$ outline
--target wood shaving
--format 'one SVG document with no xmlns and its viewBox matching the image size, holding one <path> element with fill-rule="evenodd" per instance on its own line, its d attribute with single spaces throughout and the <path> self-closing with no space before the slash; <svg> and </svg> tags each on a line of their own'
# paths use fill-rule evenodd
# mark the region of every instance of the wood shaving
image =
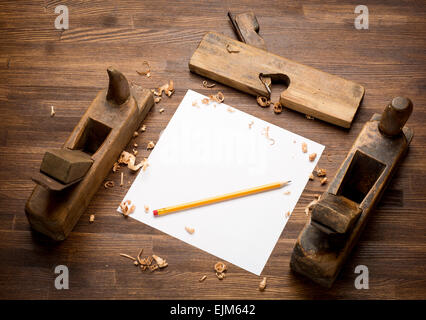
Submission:
<svg viewBox="0 0 426 320">
<path fill-rule="evenodd" d="M 132 150 L 132 151 L 135 156 L 137 156 L 138 152 L 139 151 L 134 148 Z"/>
<path fill-rule="evenodd" d="M 225 273 L 224 272 L 218 273 L 220 272 L 216 272 L 216 275 L 219 280 L 223 280 L 225 277 Z"/>
<path fill-rule="evenodd" d="M 220 91 L 219 90 L 217 94 L 212 96 L 212 99 L 217 102 L 219 103 L 223 103 L 225 98 L 223 93 Z"/>
<path fill-rule="evenodd" d="M 118 158 L 118 163 L 121 164 L 126 164 L 129 169 L 133 171 L 136 171 L 140 169 L 145 163 L 145 161 L 141 161 L 139 164 L 135 165 L 136 158 L 135 155 L 132 154 L 126 151 L 123 151 L 121 154 L 119 160 Z"/>
<path fill-rule="evenodd" d="M 166 109 L 162 108 L 159 110 L 159 113 L 163 113 L 165 110 Z"/>
<path fill-rule="evenodd" d="M 110 181 L 106 181 L 104 184 L 104 188 L 107 189 L 113 188 L 115 184 L 114 181 L 108 180 Z"/>
<path fill-rule="evenodd" d="M 149 206 L 148 205 L 144 205 L 144 210 L 147 214 L 149 211 Z"/>
<path fill-rule="evenodd" d="M 254 121 L 251 121 L 248 125 L 249 129 L 251 129 L 254 123 Z"/>
<path fill-rule="evenodd" d="M 150 73 L 151 69 L 150 71 L 150 66 L 148 62 L 147 61 L 143 61 L 142 65 L 146 67 L 146 70 L 142 71 L 140 71 L 136 70 L 136 72 L 140 75 L 144 75 L 149 78 L 151 75 Z"/>
<path fill-rule="evenodd" d="M 149 166 L 149 164 L 147 160 L 147 158 L 144 158 L 143 162 L 142 171 L 145 172 Z"/>
<path fill-rule="evenodd" d="M 155 261 L 159 268 L 164 268 L 168 266 L 168 264 L 165 259 L 163 259 L 160 257 L 156 255 L 152 255 L 152 257 Z"/>
<path fill-rule="evenodd" d="M 135 208 L 135 205 L 131 205 L 131 200 L 126 200 L 119 204 L 121 205 L 119 206 L 122 211 L 122 214 L 126 217 L 130 214 L 134 212 Z"/>
<path fill-rule="evenodd" d="M 95 219 L 95 215 L 93 214 L 91 214 L 89 220 L 90 223 L 93 223 Z"/>
<path fill-rule="evenodd" d="M 306 114 L 306 116 L 305 114 L 306 119 L 311 120 L 315 120 L 315 118 L 311 116 Z"/>
<path fill-rule="evenodd" d="M 301 147 L 302 147 L 302 151 L 303 153 L 307 153 L 308 149 L 307 144 L 306 142 L 302 142 Z"/>
<path fill-rule="evenodd" d="M 190 227 L 185 226 L 185 230 L 190 234 L 193 234 L 195 231 L 195 229 Z"/>
<path fill-rule="evenodd" d="M 199 108 L 198 102 L 197 101 L 193 101 L 192 104 L 193 107 L 195 107 Z"/>
<path fill-rule="evenodd" d="M 288 195 L 292 192 L 290 191 L 285 191 L 284 194 L 286 195 Z"/>
<path fill-rule="evenodd" d="M 232 48 L 234 47 L 230 44 L 227 44 L 226 47 L 226 51 L 227 49 L 228 53 L 238 53 L 241 51 L 235 48 Z"/>
<path fill-rule="evenodd" d="M 207 98 L 204 98 L 200 101 L 204 104 L 209 104 L 210 102 L 211 101 Z"/>
<path fill-rule="evenodd" d="M 227 267 L 225 263 L 220 261 L 218 262 L 214 265 L 214 270 L 218 273 L 222 273 L 226 271 L 227 269 Z"/>
<path fill-rule="evenodd" d="M 134 261 L 137 261 L 137 259 L 129 255 L 122 253 L 121 252 L 120 256 L 130 259 Z"/>
<path fill-rule="evenodd" d="M 139 265 L 138 261 L 134 261 L 134 265 L 137 266 Z"/>
<path fill-rule="evenodd" d="M 314 180 L 314 176 L 312 172 L 309 177 L 309 180 Z"/>
<path fill-rule="evenodd" d="M 207 275 L 202 276 L 199 280 L 199 282 L 203 282 L 207 277 Z"/>
<path fill-rule="evenodd" d="M 161 101 L 161 97 L 155 97 L 154 100 L 155 103 L 159 103 Z"/>
<path fill-rule="evenodd" d="M 325 177 L 320 180 L 320 184 L 322 185 L 326 184 L 328 180 L 327 177 Z"/>
<path fill-rule="evenodd" d="M 269 136 L 269 126 L 268 126 L 263 129 L 263 133 L 261 134 L 265 135 L 266 138 L 270 141 L 270 145 L 274 145 L 275 144 L 275 140 Z"/>
<path fill-rule="evenodd" d="M 313 153 L 309 155 L 309 159 L 311 162 L 314 161 L 317 155 L 316 153 Z"/>
<path fill-rule="evenodd" d="M 262 280 L 259 284 L 259 291 L 264 291 L 266 287 L 267 283 L 267 278 L 265 277 L 264 276 Z"/>
<path fill-rule="evenodd" d="M 318 200 L 316 199 L 312 200 L 305 208 L 305 213 L 308 217 L 309 216 L 310 212 L 313 208 L 313 206 L 317 204 Z"/>
<path fill-rule="evenodd" d="M 154 90 L 152 91 L 155 96 L 160 97 L 161 97 L 163 92 L 169 97 L 174 93 L 174 84 L 173 80 L 169 80 L 169 83 L 167 83 L 158 88 L 158 91 Z"/>
<path fill-rule="evenodd" d="M 227 110 L 227 111 L 231 113 L 235 112 L 235 111 L 232 107 L 228 107 Z"/>
<path fill-rule="evenodd" d="M 208 83 L 205 79 L 202 83 L 205 88 L 211 88 L 215 86 L 216 85 L 215 83 L 209 84 Z"/>
<path fill-rule="evenodd" d="M 275 104 L 274 102 L 273 109 L 274 113 L 276 114 L 280 114 L 283 110 L 283 108 L 280 102 L 276 102 Z"/>
<path fill-rule="evenodd" d="M 140 129 L 140 132 L 145 132 L 146 130 L 146 125 L 142 125 Z"/>
<path fill-rule="evenodd" d="M 139 252 L 137 256 L 137 261 L 140 262 L 138 263 L 142 265 L 142 263 L 141 256 L 143 252 L 143 247 Z"/>
<path fill-rule="evenodd" d="M 51 105 L 51 112 L 50 116 L 53 117 L 54 117 L 56 113 L 54 109 L 54 107 L 55 106 Z"/>
<path fill-rule="evenodd" d="M 133 138 L 139 137 L 137 136 L 139 135 L 137 131 L 136 130 L 133 134 Z"/>
<path fill-rule="evenodd" d="M 260 106 L 264 108 L 269 107 L 269 106 L 271 103 L 271 102 L 267 97 L 261 96 L 257 96 L 257 102 Z"/>
<path fill-rule="evenodd" d="M 326 175 L 326 169 L 318 168 L 316 168 L 316 173 L 318 177 L 325 177 Z"/>
<path fill-rule="evenodd" d="M 132 145 L 136 148 L 139 146 L 137 145 L 139 144 L 135 143 Z"/>
<path fill-rule="evenodd" d="M 290 210 L 289 212 L 288 210 L 285 215 L 286 218 L 289 218 L 291 214 Z"/>
<path fill-rule="evenodd" d="M 155 143 L 153 141 L 149 141 L 151 142 L 148 142 L 147 146 L 147 150 L 151 150 L 155 147 Z"/>
<path fill-rule="evenodd" d="M 152 272 L 158 269 L 159 267 L 159 266 L 155 264 L 150 266 L 149 267 L 150 271 Z"/>
<path fill-rule="evenodd" d="M 121 186 L 125 185 L 124 184 L 124 176 L 123 172 L 121 172 L 120 185 Z"/>
<path fill-rule="evenodd" d="M 120 166 L 118 162 L 115 162 L 112 169 L 113 173 L 117 172 L 120 168 Z"/>
</svg>

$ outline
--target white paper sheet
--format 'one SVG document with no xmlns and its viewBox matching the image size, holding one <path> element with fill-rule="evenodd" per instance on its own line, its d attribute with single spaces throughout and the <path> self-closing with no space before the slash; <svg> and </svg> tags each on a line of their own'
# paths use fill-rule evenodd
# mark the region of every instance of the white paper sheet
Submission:
<svg viewBox="0 0 426 320">
<path fill-rule="evenodd" d="M 189 90 L 148 158 L 149 166 L 145 172 L 141 170 L 124 199 L 129 199 L 137 206 L 131 217 L 255 274 L 260 275 L 288 220 L 286 213 L 293 210 L 324 148 L 319 144 L 224 104 L 212 102 L 207 105 L 200 102 L 205 96 Z M 158 217 L 153 217 L 152 210 L 270 183 L 291 180 L 291 184 L 283 188 L 223 202 L 174 213 Z M 301 146 L 302 142 L 307 142 L 308 152 L 303 154 Z M 317 153 L 315 161 L 309 161 L 308 154 Z M 184 227 L 195 228 L 195 233 L 189 234 Z M 144 205 L 150 206 L 149 214 L 144 211 Z M 272 141 L 265 136 L 267 126 L 269 135 Z"/>
</svg>

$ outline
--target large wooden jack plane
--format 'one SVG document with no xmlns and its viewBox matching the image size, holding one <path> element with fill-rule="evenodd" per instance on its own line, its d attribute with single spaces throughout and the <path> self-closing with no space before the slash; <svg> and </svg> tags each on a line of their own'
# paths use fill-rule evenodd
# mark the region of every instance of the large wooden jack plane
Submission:
<svg viewBox="0 0 426 320">
<path fill-rule="evenodd" d="M 331 287 L 349 254 L 359 238 L 368 218 L 381 197 L 407 151 L 413 136 L 413 131 L 409 128 L 404 126 L 412 111 L 413 107 L 412 103 L 408 98 L 397 97 L 387 106 L 381 115 L 376 114 L 366 123 L 326 192 L 321 197 L 312 210 L 310 220 L 301 232 L 294 247 L 290 263 L 291 269 L 326 287 Z"/>
<path fill-rule="evenodd" d="M 130 86 L 123 74 L 112 68 L 108 68 L 109 84 L 108 89 L 100 91 L 79 122 L 61 149 L 49 150 L 45 153 L 39 172 L 32 177 L 37 184 L 26 204 L 25 211 L 32 228 L 46 235 L 55 240 L 64 240 L 73 228 L 117 159 L 155 102 L 151 91 L 137 86 Z"/>
</svg>

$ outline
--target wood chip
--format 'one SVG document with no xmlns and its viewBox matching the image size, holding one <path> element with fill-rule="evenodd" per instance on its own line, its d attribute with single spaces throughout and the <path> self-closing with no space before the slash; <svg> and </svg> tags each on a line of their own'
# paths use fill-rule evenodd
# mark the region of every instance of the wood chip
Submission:
<svg viewBox="0 0 426 320">
<path fill-rule="evenodd" d="M 227 269 L 227 267 L 225 263 L 220 261 L 218 262 L 214 265 L 214 269 L 217 273 L 221 273 L 226 271 Z"/>
<path fill-rule="evenodd" d="M 136 130 L 133 134 L 133 138 L 139 137 L 137 136 L 139 135 L 137 131 Z"/>
<path fill-rule="evenodd" d="M 147 61 L 143 61 L 142 65 L 144 66 L 145 70 L 141 71 L 136 70 L 136 71 L 139 75 L 143 75 L 149 78 L 151 75 L 150 71 L 151 72 L 149 63 Z"/>
<path fill-rule="evenodd" d="M 120 168 L 120 164 L 117 162 L 115 162 L 112 169 L 113 173 L 117 172 L 117 170 L 118 172 Z"/>
<path fill-rule="evenodd" d="M 91 214 L 89 220 L 90 223 L 93 223 L 95 220 L 95 215 L 93 214 Z"/>
<path fill-rule="evenodd" d="M 254 121 L 251 121 L 248 125 L 249 129 L 251 129 L 254 123 Z"/>
<path fill-rule="evenodd" d="M 202 83 L 205 88 L 211 88 L 215 86 L 216 85 L 215 83 L 209 84 L 208 83 L 205 79 Z"/>
<path fill-rule="evenodd" d="M 144 205 L 144 210 L 147 214 L 149 211 L 149 206 L 148 205 Z"/>
<path fill-rule="evenodd" d="M 315 204 L 319 201 L 316 199 L 312 200 L 305 208 L 305 213 L 308 217 L 310 212 L 312 210 L 314 205 L 317 205 Z"/>
<path fill-rule="evenodd" d="M 273 109 L 274 113 L 276 114 L 280 114 L 283 110 L 283 108 L 280 102 L 276 102 L 275 104 L 274 102 Z"/>
<path fill-rule="evenodd" d="M 207 277 L 207 275 L 202 276 L 199 280 L 199 282 L 203 282 Z"/>
<path fill-rule="evenodd" d="M 227 111 L 231 113 L 235 112 L 235 111 L 232 107 L 228 107 L 227 110 Z"/>
<path fill-rule="evenodd" d="M 271 102 L 267 97 L 261 96 L 257 96 L 257 102 L 260 106 L 264 108 L 269 107 L 269 106 Z"/>
<path fill-rule="evenodd" d="M 290 191 L 285 191 L 284 194 L 286 195 L 288 195 L 292 192 Z"/>
<path fill-rule="evenodd" d="M 120 156 L 118 160 L 118 163 L 122 164 L 126 164 L 129 169 L 133 171 L 137 171 L 138 170 L 144 165 L 144 161 L 141 161 L 139 164 L 135 165 L 136 158 L 135 155 L 132 154 L 126 151 L 123 151 Z"/>
<path fill-rule="evenodd" d="M 306 119 L 310 120 L 314 120 L 316 119 L 312 116 L 306 114 L 306 116 L 305 114 Z"/>
<path fill-rule="evenodd" d="M 124 175 L 122 171 L 121 173 L 120 182 L 120 186 L 123 186 L 124 184 Z"/>
<path fill-rule="evenodd" d="M 163 259 L 160 257 L 156 255 L 152 255 L 152 257 L 155 261 L 159 268 L 164 268 L 168 266 L 168 264 L 165 259 Z"/>
<path fill-rule="evenodd" d="M 268 126 L 263 129 L 263 133 L 261 134 L 265 135 L 266 138 L 270 141 L 270 145 L 274 145 L 275 144 L 275 140 L 269 136 L 269 126 Z"/>
<path fill-rule="evenodd" d="M 316 173 L 318 177 L 325 177 L 326 175 L 326 169 L 318 168 L 316 168 Z"/>
<path fill-rule="evenodd" d="M 50 116 L 53 117 L 54 117 L 56 113 L 54 109 L 54 107 L 55 106 L 51 105 L 51 112 Z"/>
<path fill-rule="evenodd" d="M 113 188 L 115 184 L 114 185 L 114 181 L 108 180 L 110 181 L 106 181 L 104 184 L 104 188 L 107 189 Z"/>
<path fill-rule="evenodd" d="M 134 212 L 136 206 L 131 204 L 131 200 L 126 200 L 119 204 L 121 205 L 119 206 L 121 210 L 123 215 L 126 217 L 130 214 Z"/>
<path fill-rule="evenodd" d="M 162 108 L 159 110 L 159 113 L 163 113 L 165 110 L 166 109 Z"/>
<path fill-rule="evenodd" d="M 132 150 L 132 151 L 135 156 L 137 156 L 138 152 L 139 151 L 134 148 Z"/>
<path fill-rule="evenodd" d="M 199 108 L 198 102 L 197 101 L 193 101 L 192 104 L 193 107 L 195 107 Z"/>
<path fill-rule="evenodd" d="M 149 141 L 147 145 L 147 150 L 151 150 L 155 147 L 155 143 L 153 141 Z"/>
<path fill-rule="evenodd" d="M 289 212 L 288 210 L 285 215 L 286 218 L 289 218 L 291 214 L 290 210 Z"/>
<path fill-rule="evenodd" d="M 302 151 L 303 153 L 307 153 L 308 149 L 307 143 L 306 142 L 302 142 L 301 147 L 302 147 Z"/>
<path fill-rule="evenodd" d="M 320 180 L 320 184 L 322 185 L 326 184 L 328 179 L 326 178 L 328 177 L 325 177 Z"/>
<path fill-rule="evenodd" d="M 266 287 L 267 283 L 267 278 L 265 277 L 264 276 L 262 280 L 259 284 L 259 289 L 260 291 L 264 291 Z"/>
<path fill-rule="evenodd" d="M 219 103 L 220 103 L 224 102 L 225 96 L 224 98 L 224 94 L 220 91 L 219 90 L 217 94 L 213 96 L 213 100 L 214 100 Z"/>
<path fill-rule="evenodd" d="M 309 180 L 314 180 L 314 176 L 312 172 L 309 177 Z"/>
<path fill-rule="evenodd" d="M 316 153 L 313 153 L 309 155 L 309 159 L 311 162 L 314 161 L 317 155 Z"/>
<path fill-rule="evenodd" d="M 129 255 L 122 253 L 121 252 L 120 256 L 130 259 L 134 261 L 137 261 L 137 259 Z"/>
<path fill-rule="evenodd" d="M 140 128 L 140 132 L 145 132 L 146 130 L 146 125 L 142 125 Z"/>
<path fill-rule="evenodd" d="M 204 98 L 201 100 L 202 104 L 209 104 L 210 102 L 211 101 L 207 98 Z"/>
<path fill-rule="evenodd" d="M 155 97 L 154 100 L 155 103 L 159 103 L 161 101 L 161 97 Z"/>
<path fill-rule="evenodd" d="M 185 226 L 185 230 L 190 234 L 192 234 L 196 231 L 194 230 L 196 229 Z"/>
<path fill-rule="evenodd" d="M 216 272 L 216 275 L 219 280 L 223 280 L 225 277 L 225 273 L 223 272 Z"/>
</svg>

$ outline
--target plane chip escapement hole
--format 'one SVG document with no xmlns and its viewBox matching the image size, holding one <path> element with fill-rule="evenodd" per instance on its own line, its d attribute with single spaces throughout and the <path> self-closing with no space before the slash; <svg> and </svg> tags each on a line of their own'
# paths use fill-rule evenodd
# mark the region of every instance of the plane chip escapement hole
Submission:
<svg viewBox="0 0 426 320">
<path fill-rule="evenodd" d="M 273 74 L 266 74 L 260 73 L 259 78 L 262 83 L 266 89 L 268 93 L 268 98 L 272 101 L 279 101 L 280 96 L 283 91 L 287 89 L 290 85 L 290 78 L 286 75 L 281 73 Z"/>
</svg>

